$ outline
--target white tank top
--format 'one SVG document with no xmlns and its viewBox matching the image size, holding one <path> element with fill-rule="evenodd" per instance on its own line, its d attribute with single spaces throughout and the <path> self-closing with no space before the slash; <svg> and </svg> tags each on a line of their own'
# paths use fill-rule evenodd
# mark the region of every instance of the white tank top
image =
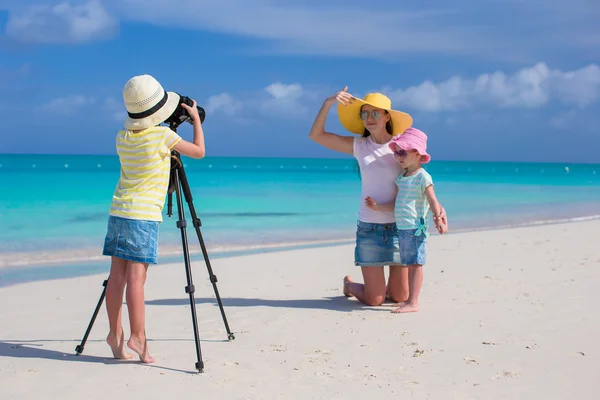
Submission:
<svg viewBox="0 0 600 400">
<path fill-rule="evenodd" d="M 362 185 L 360 205 L 358 218 L 361 222 L 374 223 L 391 223 L 395 221 L 394 215 L 394 211 L 375 211 L 365 206 L 365 197 L 370 196 L 379 204 L 391 202 L 395 202 L 396 186 L 395 179 L 403 171 L 393 154 L 387 143 L 381 145 L 374 142 L 369 135 L 367 138 L 361 137 L 354 138 L 353 147 L 354 156 L 357 160 L 360 168 Z"/>
</svg>

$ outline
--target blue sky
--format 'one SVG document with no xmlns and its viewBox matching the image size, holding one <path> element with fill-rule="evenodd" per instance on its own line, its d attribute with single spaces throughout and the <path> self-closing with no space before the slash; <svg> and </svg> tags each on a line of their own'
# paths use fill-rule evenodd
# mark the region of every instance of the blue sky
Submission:
<svg viewBox="0 0 600 400">
<path fill-rule="evenodd" d="M 438 160 L 600 162 L 600 3 L 596 0 L 461 0 L 379 1 L 374 3 L 352 0 L 219 0 L 159 0 L 0 0 L 0 153 L 114 154 L 114 138 L 125 114 L 120 90 L 131 76 L 144 73 L 152 74 L 168 89 L 193 97 L 207 110 L 205 129 L 208 156 L 330 157 L 339 156 L 307 140 L 308 131 L 325 97 L 347 85 L 351 93 L 361 97 L 372 91 L 381 91 L 391 97 L 394 108 L 411 113 L 415 126 L 429 134 L 429 152 Z M 332 112 L 326 128 L 337 133 L 345 133 Z M 191 140 L 191 125 L 179 129 L 181 136 Z"/>
</svg>

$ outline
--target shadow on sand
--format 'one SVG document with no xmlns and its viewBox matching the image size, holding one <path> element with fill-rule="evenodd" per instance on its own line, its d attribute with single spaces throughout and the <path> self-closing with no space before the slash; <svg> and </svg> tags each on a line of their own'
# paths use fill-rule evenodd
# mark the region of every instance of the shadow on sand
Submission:
<svg viewBox="0 0 600 400">
<path fill-rule="evenodd" d="M 78 344 L 80 340 L 12 340 L 8 341 L 0 340 L 0 357 L 7 357 L 33 359 L 42 359 L 73 362 L 98 363 L 107 365 L 124 364 L 137 364 L 160 369 L 197 375 L 197 371 L 188 371 L 164 367 L 154 364 L 143 364 L 137 357 L 130 360 L 120 360 L 109 357 L 90 356 L 83 353 L 77 356 L 74 350 L 73 353 L 66 353 L 48 348 L 42 343 L 50 343 L 54 342 L 58 343 L 71 342 Z M 173 340 L 167 339 L 162 339 L 156 340 L 148 339 L 148 342 L 157 341 L 193 341 L 193 339 L 177 339 Z M 204 342 L 228 342 L 228 340 L 201 340 Z M 105 342 L 100 340 L 88 340 L 87 343 L 94 342 Z M 110 352 L 107 346 L 107 352 Z M 74 349 L 76 344 L 73 344 Z"/>
<path fill-rule="evenodd" d="M 35 341 L 13 340 L 9 341 L 0 341 L 0 357 L 6 357 L 40 359 L 80 362 L 112 364 L 118 364 L 128 362 L 109 358 L 85 355 L 76 355 L 75 352 L 71 353 L 66 353 L 45 347 L 41 342 L 66 342 L 61 340 L 47 341 L 43 340 Z M 92 341 L 90 339 L 88 343 Z"/>
<path fill-rule="evenodd" d="M 350 312 L 360 309 L 380 310 L 390 312 L 380 307 L 373 307 L 367 306 L 357 301 L 352 301 L 344 296 L 335 296 L 333 297 L 326 297 L 318 299 L 271 299 L 222 297 L 222 302 L 224 307 L 270 307 L 293 308 L 316 309 L 327 309 L 335 311 Z M 180 306 L 189 305 L 189 297 L 175 299 L 164 299 L 150 300 L 146 301 L 146 305 L 173 306 Z M 195 298 L 195 304 L 211 304 L 218 306 L 216 298 Z"/>
<path fill-rule="evenodd" d="M 97 363 L 108 365 L 133 363 L 166 370 L 191 374 L 196 374 L 196 371 L 187 371 L 163 367 L 153 364 L 143 364 L 136 358 L 132 360 L 119 360 L 108 357 L 91 356 L 86 354 L 76 355 L 75 346 L 80 343 L 80 339 L 56 340 L 0 340 L 0 357 L 6 357 L 36 359 L 43 359 L 72 362 Z M 373 310 L 389 311 L 384 308 L 366 306 L 359 302 L 350 300 L 344 296 L 336 296 L 316 299 L 271 299 L 249 298 L 222 298 L 223 307 L 270 307 L 316 309 L 327 309 L 335 311 L 350 312 L 366 308 Z M 189 297 L 174 299 L 159 299 L 146 301 L 147 305 L 170 306 L 189 306 Z M 73 342 L 73 353 L 67 353 L 46 347 L 46 343 L 64 343 Z M 215 298 L 195 298 L 196 304 L 211 304 L 218 306 Z M 193 339 L 148 339 L 149 342 L 158 341 L 193 341 Z M 201 342 L 230 342 L 226 339 L 221 340 L 201 340 Z M 87 343 L 94 342 L 105 342 L 102 340 L 88 340 Z"/>
</svg>

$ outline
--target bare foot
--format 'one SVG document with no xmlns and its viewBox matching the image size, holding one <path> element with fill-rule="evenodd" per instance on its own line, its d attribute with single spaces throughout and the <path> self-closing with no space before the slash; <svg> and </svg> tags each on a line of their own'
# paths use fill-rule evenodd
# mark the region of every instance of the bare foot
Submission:
<svg viewBox="0 0 600 400">
<path fill-rule="evenodd" d="M 408 302 L 398 303 L 398 307 L 393 310 L 392 309 L 392 313 L 401 313 L 418 312 L 419 308 L 418 304 L 412 304 Z"/>
<path fill-rule="evenodd" d="M 121 333 L 120 339 L 115 336 L 109 334 L 106 340 L 112 351 L 113 355 L 115 359 L 123 359 L 127 360 L 133 358 L 132 354 L 127 353 L 125 348 L 124 337 Z"/>
<path fill-rule="evenodd" d="M 139 356 L 140 360 L 144 363 L 153 363 L 156 361 L 155 358 L 150 355 L 148 349 L 147 342 L 144 337 L 143 339 L 138 337 L 132 336 L 129 340 L 127 344 L 129 348 L 136 352 Z"/>
<path fill-rule="evenodd" d="M 349 283 L 353 282 L 352 281 L 350 276 L 345 276 L 343 282 L 344 282 L 343 289 L 343 294 L 347 297 L 351 297 L 351 295 L 349 291 Z"/>
</svg>

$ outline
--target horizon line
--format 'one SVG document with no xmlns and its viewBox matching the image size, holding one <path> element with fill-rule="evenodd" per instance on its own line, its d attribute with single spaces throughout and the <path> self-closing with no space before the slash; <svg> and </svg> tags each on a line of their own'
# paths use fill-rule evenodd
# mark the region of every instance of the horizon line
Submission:
<svg viewBox="0 0 600 400">
<path fill-rule="evenodd" d="M 287 159 L 298 160 L 316 160 L 339 161 L 356 161 L 351 155 L 341 155 L 337 157 L 283 156 L 221 156 L 207 156 L 197 160 L 224 159 L 272 159 L 283 160 Z M 431 163 L 443 162 L 450 163 L 493 163 L 516 164 L 529 164 L 533 165 L 542 164 L 562 164 L 569 165 L 600 166 L 600 163 L 586 162 L 554 161 L 518 161 L 496 160 L 460 160 L 434 159 Z M 5 156 L 65 156 L 88 157 L 100 156 L 101 157 L 118 157 L 118 154 L 100 153 L 88 153 L 84 154 L 64 153 L 0 153 L 0 157 Z"/>
</svg>

